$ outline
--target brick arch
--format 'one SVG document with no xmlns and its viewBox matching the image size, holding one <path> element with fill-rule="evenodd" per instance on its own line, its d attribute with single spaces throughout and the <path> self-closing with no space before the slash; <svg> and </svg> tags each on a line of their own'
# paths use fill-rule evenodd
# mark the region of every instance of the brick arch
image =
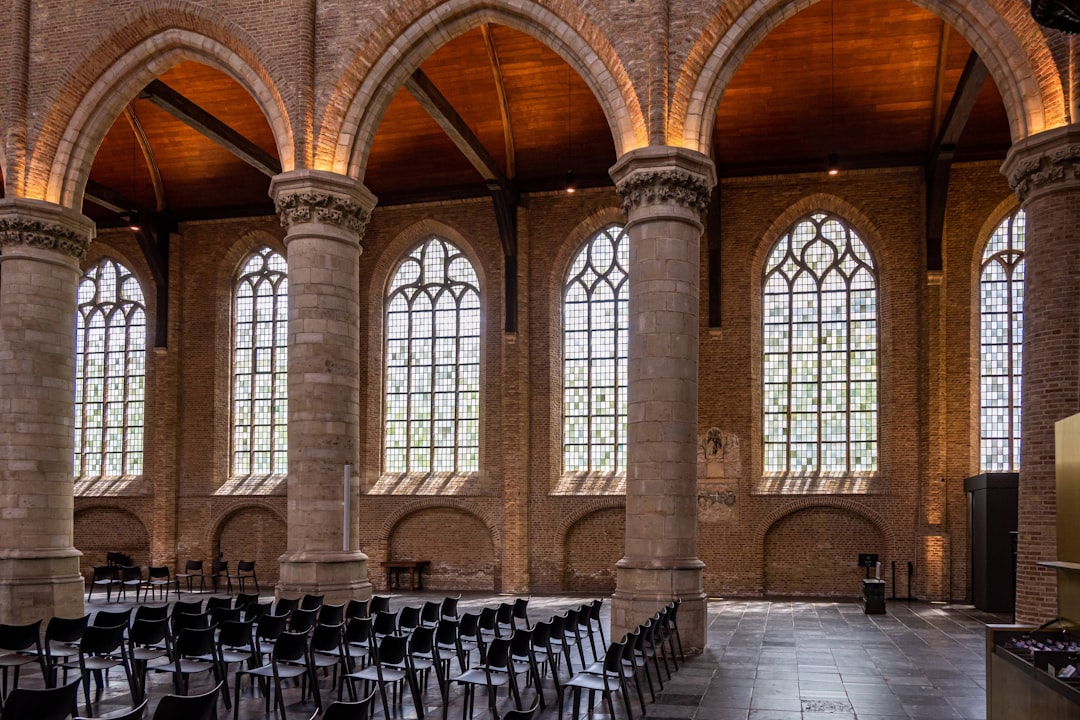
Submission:
<svg viewBox="0 0 1080 720">
<path fill-rule="evenodd" d="M 569 531 L 583 519 L 592 514 L 602 510 L 621 508 L 626 508 L 625 496 L 612 496 L 595 498 L 582 502 L 575 507 L 574 511 L 564 516 L 557 525 L 555 535 L 563 543 Z"/>
<path fill-rule="evenodd" d="M 316 148 L 316 166 L 362 179 L 371 142 L 386 108 L 409 74 L 444 43 L 485 23 L 499 24 L 526 33 L 547 45 L 571 65 L 591 88 L 609 122 L 617 155 L 648 144 L 646 121 L 626 69 L 613 46 L 585 12 L 572 0 L 547 0 L 523 3 L 515 0 L 430 0 L 401 6 L 377 19 L 376 29 L 358 47 L 340 74 L 341 80 L 329 94 Z M 418 12 L 414 9 L 417 4 L 424 8 Z"/>
<path fill-rule="evenodd" d="M 620 545 L 611 543 L 617 538 L 614 531 L 595 533 L 586 536 L 587 545 L 575 544 L 573 537 L 578 530 L 591 530 L 586 526 L 600 515 L 621 510 L 623 531 L 625 535 L 625 499 L 620 497 L 608 502 L 598 501 L 587 503 L 588 511 L 574 513 L 575 521 L 563 530 L 561 526 L 559 536 L 562 547 L 562 570 L 563 588 L 568 591 L 583 592 L 614 592 L 616 578 L 615 573 L 616 563 L 625 555 L 625 537 Z M 610 565 L 604 561 L 605 556 L 612 559 Z M 565 518 L 559 526 L 567 524 Z"/>
<path fill-rule="evenodd" d="M 80 569 L 83 574 L 90 575 L 94 566 L 105 564 L 106 552 L 123 552 L 132 556 L 133 562 L 138 565 L 148 564 L 150 560 L 150 534 L 146 524 L 137 514 L 121 506 L 104 502 L 91 502 L 79 507 L 73 514 L 73 543 L 83 552 L 80 561 Z M 90 538 L 80 538 L 89 528 L 80 528 L 80 520 L 96 514 L 103 514 L 112 521 L 92 523 L 93 529 L 101 528 L 103 537 L 98 541 L 94 541 Z M 117 529 L 129 525 L 134 530 L 121 539 L 117 540 Z M 116 518 L 122 519 L 119 523 Z"/>
<path fill-rule="evenodd" d="M 764 590 L 765 576 L 765 543 L 769 530 L 781 520 L 800 511 L 817 508 L 830 508 L 843 510 L 867 520 L 880 532 L 885 544 L 885 555 L 894 558 L 898 556 L 898 544 L 895 532 L 883 515 L 859 502 L 848 498 L 824 496 L 813 496 L 800 498 L 780 506 L 761 519 L 754 531 L 751 546 L 757 554 L 755 586 Z"/>
<path fill-rule="evenodd" d="M 407 519 L 434 510 L 448 510 L 461 513 L 481 523 L 487 530 L 492 552 L 491 580 L 493 589 L 498 589 L 502 581 L 502 561 L 499 550 L 503 545 L 501 529 L 490 512 L 464 501 L 445 498 L 430 500 L 418 500 L 406 503 L 387 516 L 380 526 L 375 547 L 370 555 L 377 558 L 388 559 L 390 555 L 391 541 L 394 534 Z M 433 576 L 428 582 L 438 583 L 437 574 L 439 570 L 437 563 L 433 563 L 430 571 Z"/>
<path fill-rule="evenodd" d="M 1027 12 L 1019 11 L 1010 0 L 910 0 L 915 4 L 934 13 L 947 22 L 974 48 L 986 65 L 1003 98 L 1014 142 L 1030 135 L 1065 124 L 1067 120 L 1065 93 L 1053 55 L 1042 31 Z M 795 14 L 813 4 L 817 0 L 742 0 L 743 9 L 736 14 L 726 9 L 714 15 L 697 40 L 674 87 L 670 124 L 672 136 L 680 138 L 683 146 L 709 154 L 717 107 L 726 88 L 744 60 L 770 31 Z"/>
<path fill-rule="evenodd" d="M 69 207 L 81 207 L 85 185 L 97 148 L 123 107 L 150 81 L 184 59 L 209 65 L 232 77 L 252 95 L 271 127 L 282 169 L 293 170 L 296 157 L 295 140 L 291 121 L 277 79 L 281 74 L 252 36 L 221 15 L 186 4 L 180 8 L 175 0 L 152 0 L 129 15 L 121 28 L 71 65 L 69 80 L 48 103 L 51 110 L 42 127 L 58 129 L 38 137 L 26 181 L 25 196 L 43 199 Z"/>
<path fill-rule="evenodd" d="M 260 581 L 260 589 L 265 592 L 279 577 L 279 569 L 277 558 L 287 550 L 288 517 L 283 509 L 284 503 L 245 498 L 216 506 L 209 527 L 203 546 L 211 548 L 213 556 L 220 551 L 224 553 L 224 559 L 229 562 L 231 571 L 236 571 L 236 562 L 240 560 L 252 560 L 256 562 L 256 572 Z M 230 529 L 233 522 L 239 516 L 253 511 L 266 514 L 281 527 L 281 544 L 276 547 L 265 547 L 268 539 L 261 531 L 254 537 L 245 537 L 242 542 L 246 552 L 242 557 L 227 551 L 222 546 L 223 535 Z"/>
</svg>

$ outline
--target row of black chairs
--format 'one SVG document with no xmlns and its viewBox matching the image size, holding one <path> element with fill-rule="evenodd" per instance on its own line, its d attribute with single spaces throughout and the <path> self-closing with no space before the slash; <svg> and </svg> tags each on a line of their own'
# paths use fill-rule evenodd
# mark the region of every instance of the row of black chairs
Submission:
<svg viewBox="0 0 1080 720">
<path fill-rule="evenodd" d="M 232 594 L 234 580 L 241 595 L 247 593 L 248 583 L 253 584 L 256 595 L 261 592 L 255 570 L 255 561 L 239 561 L 234 570 L 230 570 L 228 560 L 213 560 L 209 575 L 204 572 L 202 560 L 187 560 L 184 571 L 172 576 L 168 566 L 149 566 L 144 573 L 142 566 L 110 562 L 106 565 L 94 567 L 86 600 L 91 601 L 95 590 L 103 589 L 106 593 L 106 600 L 111 602 L 114 590 L 118 601 L 126 600 L 128 591 L 134 591 L 136 603 L 140 602 L 140 593 L 146 598 L 168 600 L 169 591 L 175 589 L 177 599 L 184 583 L 189 593 L 195 592 L 196 584 L 200 593 L 206 591 L 206 579 L 210 579 L 214 593 L 219 592 L 220 582 L 225 581 L 226 592 Z M 110 553 L 110 560 L 115 560 L 118 554 Z"/>
</svg>

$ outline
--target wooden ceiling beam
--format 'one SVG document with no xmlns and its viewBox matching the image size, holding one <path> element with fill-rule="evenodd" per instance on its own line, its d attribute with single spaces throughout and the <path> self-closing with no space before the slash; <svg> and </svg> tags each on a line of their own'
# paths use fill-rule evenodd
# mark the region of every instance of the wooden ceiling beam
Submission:
<svg viewBox="0 0 1080 720">
<path fill-rule="evenodd" d="M 129 103 L 124 110 L 124 114 L 141 151 L 148 170 L 155 195 L 155 210 L 160 211 L 167 209 L 167 201 L 162 176 L 154 154 L 144 129 L 134 110 L 133 104 Z"/>
<path fill-rule="evenodd" d="M 943 233 L 951 167 L 959 140 L 975 106 L 977 98 L 989 74 L 988 68 L 973 50 L 969 56 L 927 160 L 926 170 L 927 186 L 926 212 L 927 222 L 926 235 L 927 269 L 932 271 L 943 270 Z"/>
<path fill-rule="evenodd" d="M 506 174 L 508 178 L 514 178 L 516 170 L 516 154 L 514 136 L 507 94 L 501 65 L 491 33 L 490 24 L 485 23 L 481 25 L 481 32 L 488 57 L 493 73 L 502 121 L 506 159 Z"/>
<path fill-rule="evenodd" d="M 159 80 L 154 80 L 145 87 L 138 97 L 147 100 L 218 144 L 267 176 L 272 177 L 282 172 L 280 161 L 275 157 L 175 90 Z"/>
</svg>

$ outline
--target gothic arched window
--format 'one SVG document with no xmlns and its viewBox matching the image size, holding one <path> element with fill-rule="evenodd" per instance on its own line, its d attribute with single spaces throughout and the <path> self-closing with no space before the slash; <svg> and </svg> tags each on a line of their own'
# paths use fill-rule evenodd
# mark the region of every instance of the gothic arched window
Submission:
<svg viewBox="0 0 1080 720">
<path fill-rule="evenodd" d="M 237 476 L 287 474 L 288 378 L 287 369 L 288 331 L 288 296 L 287 263 L 283 256 L 266 246 L 251 255 L 237 275 L 234 286 L 233 311 L 233 368 L 232 475 Z"/>
<path fill-rule="evenodd" d="M 878 406 L 877 281 L 873 259 L 860 238 L 845 221 L 833 214 L 818 211 L 797 221 L 775 244 L 766 262 L 763 285 L 763 360 L 764 474 L 796 478 L 864 476 L 877 471 Z"/>
<path fill-rule="evenodd" d="M 563 472 L 626 472 L 627 416 L 628 294 L 629 239 L 623 227 L 612 225 L 596 233 L 576 255 L 566 276 L 563 292 Z"/>
<path fill-rule="evenodd" d="M 999 225 L 991 237 L 982 256 L 980 279 L 980 447 L 981 469 L 985 472 L 1003 472 L 1018 471 L 1020 463 L 1021 413 L 1021 369 L 1023 328 L 1025 213 L 1021 210 L 1007 218 Z"/>
<path fill-rule="evenodd" d="M 77 293 L 75 396 L 74 476 L 79 477 L 126 476 L 141 475 L 143 467 L 146 322 L 144 297 L 138 281 L 124 265 L 106 257 L 84 272 Z"/>
<path fill-rule="evenodd" d="M 480 335 L 480 303 L 479 280 L 472 264 L 459 248 L 445 239 L 432 236 L 405 255 L 392 278 L 385 301 L 385 381 L 384 473 L 461 473 L 478 471 L 479 461 Z"/>
</svg>

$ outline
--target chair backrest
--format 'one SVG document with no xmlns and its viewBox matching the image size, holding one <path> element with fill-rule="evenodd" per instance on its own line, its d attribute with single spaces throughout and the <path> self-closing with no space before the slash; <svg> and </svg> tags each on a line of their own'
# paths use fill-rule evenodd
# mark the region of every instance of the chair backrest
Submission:
<svg viewBox="0 0 1080 720">
<path fill-rule="evenodd" d="M 508 671 L 510 664 L 510 650 L 511 638 L 500 637 L 492 639 L 490 643 L 485 647 L 483 660 L 488 670 L 504 670 Z"/>
<path fill-rule="evenodd" d="M 108 565 L 104 566 L 95 566 L 93 569 L 93 582 L 97 582 L 102 581 L 106 582 L 110 581 L 114 581 L 118 579 L 118 566 L 112 565 Z"/>
<path fill-rule="evenodd" d="M 441 616 L 447 618 L 458 619 L 458 603 L 460 599 L 460 594 L 459 596 L 453 597 L 448 596 L 443 599 L 441 605 Z"/>
<path fill-rule="evenodd" d="M 106 557 L 106 561 L 108 565 L 123 566 L 129 566 L 133 565 L 132 559 L 130 555 L 119 552 L 107 552 Z"/>
<path fill-rule="evenodd" d="M 533 647 L 532 638 L 533 632 L 529 629 L 519 629 L 514 631 L 510 637 L 511 645 L 511 655 L 516 658 L 527 658 L 531 656 Z"/>
<path fill-rule="evenodd" d="M 411 655 L 421 657 L 436 657 L 437 650 L 434 638 L 435 632 L 435 628 L 427 626 L 417 626 L 409 636 L 408 641 L 408 650 Z"/>
<path fill-rule="evenodd" d="M 420 615 L 421 611 L 419 607 L 413 606 L 403 606 L 398 615 L 398 628 L 401 630 L 410 630 L 420 625 Z"/>
<path fill-rule="evenodd" d="M 435 631 L 435 643 L 445 648 L 453 647 L 457 648 L 459 644 L 458 639 L 459 625 L 459 621 L 450 619 L 441 619 L 436 626 Z"/>
<path fill-rule="evenodd" d="M 575 639 L 579 639 L 578 631 L 579 615 L 579 610 L 575 608 L 568 608 L 565 612 L 564 635 Z"/>
<path fill-rule="evenodd" d="M 89 620 L 89 614 L 79 618 L 69 618 L 53 617 L 48 621 L 45 632 L 45 642 L 55 641 L 65 643 L 76 642 L 80 640 Z"/>
<path fill-rule="evenodd" d="M 166 605 L 140 605 L 135 608 L 134 620 L 148 620 L 167 619 L 169 615 L 169 607 Z"/>
<path fill-rule="evenodd" d="M 40 631 L 41 619 L 33 623 L 22 625 L 14 625 L 0 624 L 0 650 L 21 651 L 37 646 L 40 653 Z"/>
<path fill-rule="evenodd" d="M 220 626 L 223 623 L 229 621 L 240 621 L 242 612 L 239 608 L 228 608 L 220 607 L 214 609 L 209 613 L 211 624 Z"/>
<path fill-rule="evenodd" d="M 203 571 L 203 560 L 187 560 L 185 564 L 185 574 L 201 574 Z"/>
<path fill-rule="evenodd" d="M 318 611 L 318 623 L 323 624 L 334 625 L 343 623 L 345 618 L 345 604 L 323 604 Z"/>
<path fill-rule="evenodd" d="M 614 642 L 609 645 L 606 655 L 604 657 L 603 667 L 606 674 L 615 674 L 621 676 L 622 670 L 622 662 L 625 646 L 625 642 Z"/>
<path fill-rule="evenodd" d="M 219 626 L 218 643 L 219 647 L 251 649 L 253 645 L 253 639 L 254 621 L 229 620 L 224 622 Z"/>
<path fill-rule="evenodd" d="M 498 625 L 513 627 L 514 623 L 513 604 L 509 603 L 500 603 L 496 609 L 496 621 Z"/>
<path fill-rule="evenodd" d="M 601 621 L 601 611 L 603 602 L 603 598 L 597 598 L 590 603 L 589 608 L 590 620 L 600 623 Z"/>
<path fill-rule="evenodd" d="M 147 706 L 150 699 L 144 699 L 142 703 L 125 714 L 119 715 L 109 715 L 109 720 L 142 720 Z M 78 716 L 74 720 L 96 720 L 93 718 Z"/>
<path fill-rule="evenodd" d="M 212 561 L 211 572 L 214 575 L 228 575 L 228 561 L 216 559 Z"/>
<path fill-rule="evenodd" d="M 141 582 L 143 579 L 143 572 L 141 566 L 120 566 L 120 578 L 122 582 L 129 583 Z"/>
<path fill-rule="evenodd" d="M 236 598 L 235 606 L 242 609 L 246 609 L 250 605 L 259 603 L 260 597 L 258 593 L 239 593 Z"/>
<path fill-rule="evenodd" d="M 215 609 L 220 608 L 233 608 L 233 598 L 231 597 L 212 596 L 207 599 L 205 608 L 207 612 L 211 612 Z"/>
<path fill-rule="evenodd" d="M 114 653 L 117 649 L 123 646 L 124 634 L 127 626 L 120 625 L 109 627 L 92 626 L 85 629 L 80 645 L 80 652 L 87 655 L 105 655 Z"/>
<path fill-rule="evenodd" d="M 345 613 L 347 618 L 361 618 L 368 617 L 368 604 L 366 600 L 352 599 L 347 604 Z"/>
<path fill-rule="evenodd" d="M 254 575 L 255 567 L 255 561 L 246 561 L 242 560 L 237 562 L 237 573 L 249 573 Z"/>
<path fill-rule="evenodd" d="M 300 608 L 293 611 L 289 618 L 289 631 L 294 632 L 307 633 L 315 626 L 318 610 L 314 609 L 306 609 Z"/>
<path fill-rule="evenodd" d="M 495 631 L 497 624 L 497 609 L 489 606 L 487 606 L 481 610 L 478 621 L 478 627 L 482 630 L 486 630 Z"/>
<path fill-rule="evenodd" d="M 372 631 L 376 636 L 391 635 L 395 633 L 397 629 L 397 616 L 393 613 L 385 611 L 380 611 L 375 614 L 372 623 Z"/>
<path fill-rule="evenodd" d="M 161 698 L 155 712 L 152 720 L 213 720 L 216 716 L 216 709 L 217 697 L 222 686 L 220 682 L 213 690 L 202 695 L 181 696 L 177 695 L 166 695 Z"/>
<path fill-rule="evenodd" d="M 371 623 L 369 618 L 349 618 L 345 626 L 345 642 L 366 645 L 369 643 L 371 634 Z"/>
<path fill-rule="evenodd" d="M 137 617 L 129 630 L 128 637 L 130 646 L 140 646 L 158 645 L 169 640 L 168 618 L 146 619 Z"/>
<path fill-rule="evenodd" d="M 540 707 L 538 698 L 534 703 L 533 707 L 527 710 L 520 710 L 512 709 L 503 714 L 503 720 L 534 720 L 539 717 Z"/>
<path fill-rule="evenodd" d="M 289 614 L 299 607 L 299 598 L 279 598 L 276 602 L 274 609 L 274 614 L 277 615 Z"/>
<path fill-rule="evenodd" d="M 171 614 L 174 616 L 181 613 L 198 614 L 202 612 L 202 600 L 197 600 L 195 601 L 176 601 L 172 607 Z"/>
<path fill-rule="evenodd" d="M 170 572 L 168 566 L 150 566 L 147 571 L 148 577 L 151 581 L 156 580 L 161 580 L 170 581 Z"/>
<path fill-rule="evenodd" d="M 473 639 L 478 639 L 479 635 L 479 620 L 478 615 L 471 613 L 463 613 L 459 620 L 459 637 Z"/>
<path fill-rule="evenodd" d="M 246 605 L 243 610 L 245 619 L 251 620 L 255 620 L 263 616 L 270 614 L 270 610 L 272 606 L 270 603 L 265 603 L 253 602 Z"/>
<path fill-rule="evenodd" d="M 373 616 L 379 611 L 388 612 L 390 608 L 390 597 L 375 595 L 370 598 L 368 611 Z"/>
<path fill-rule="evenodd" d="M 121 624 L 126 629 L 130 623 L 132 610 L 130 608 L 122 611 L 114 611 L 100 610 L 94 616 L 91 625 L 101 627 L 113 627 Z"/>
<path fill-rule="evenodd" d="M 275 640 L 285 631 L 288 615 L 264 615 L 259 617 L 256 623 L 256 635 L 257 639 Z"/>
<path fill-rule="evenodd" d="M 329 652 L 334 653 L 340 651 L 344 628 L 344 623 L 334 624 L 326 624 L 320 623 L 316 625 L 311 637 L 310 646 L 313 651 Z"/>
<path fill-rule="evenodd" d="M 204 628 L 184 628 L 177 633 L 174 640 L 174 653 L 177 658 L 188 657 L 213 656 L 214 650 L 215 628 L 208 627 Z"/>
<path fill-rule="evenodd" d="M 322 716 L 321 720 L 356 720 L 368 717 L 377 690 L 373 689 L 367 697 L 361 700 L 354 702 L 350 702 L 336 701 L 327 706 Z"/>
<path fill-rule="evenodd" d="M 323 606 L 325 595 L 318 595 L 306 594 L 301 597 L 299 608 L 307 610 L 317 610 Z"/>
<path fill-rule="evenodd" d="M 211 618 L 209 613 L 181 613 L 171 617 L 171 622 L 174 634 L 178 633 L 182 630 L 187 629 L 204 629 L 211 626 Z"/>
<path fill-rule="evenodd" d="M 405 662 L 408 653 L 407 638 L 395 635 L 386 635 L 379 640 L 375 653 L 375 658 L 378 663 L 385 665 L 399 665 Z"/>
<path fill-rule="evenodd" d="M 528 609 L 529 598 L 519 598 L 514 601 L 512 612 L 514 618 L 525 620 L 528 626 L 527 607 Z"/>
<path fill-rule="evenodd" d="M 272 654 L 273 661 L 279 662 L 302 663 L 306 660 L 308 648 L 308 639 L 305 633 L 284 632 L 277 639 Z"/>
<path fill-rule="evenodd" d="M 70 684 L 50 689 L 39 689 L 15 688 L 10 691 L 0 713 L 0 720 L 64 720 L 77 713 L 76 705 L 79 681 L 78 679 Z"/>
<path fill-rule="evenodd" d="M 425 601 L 421 609 L 420 618 L 422 624 L 434 626 L 441 619 L 441 603 L 433 601 Z"/>
<path fill-rule="evenodd" d="M 546 622 L 537 622 L 531 627 L 532 635 L 531 639 L 533 646 L 549 651 L 550 649 L 550 642 L 551 623 Z"/>
</svg>

